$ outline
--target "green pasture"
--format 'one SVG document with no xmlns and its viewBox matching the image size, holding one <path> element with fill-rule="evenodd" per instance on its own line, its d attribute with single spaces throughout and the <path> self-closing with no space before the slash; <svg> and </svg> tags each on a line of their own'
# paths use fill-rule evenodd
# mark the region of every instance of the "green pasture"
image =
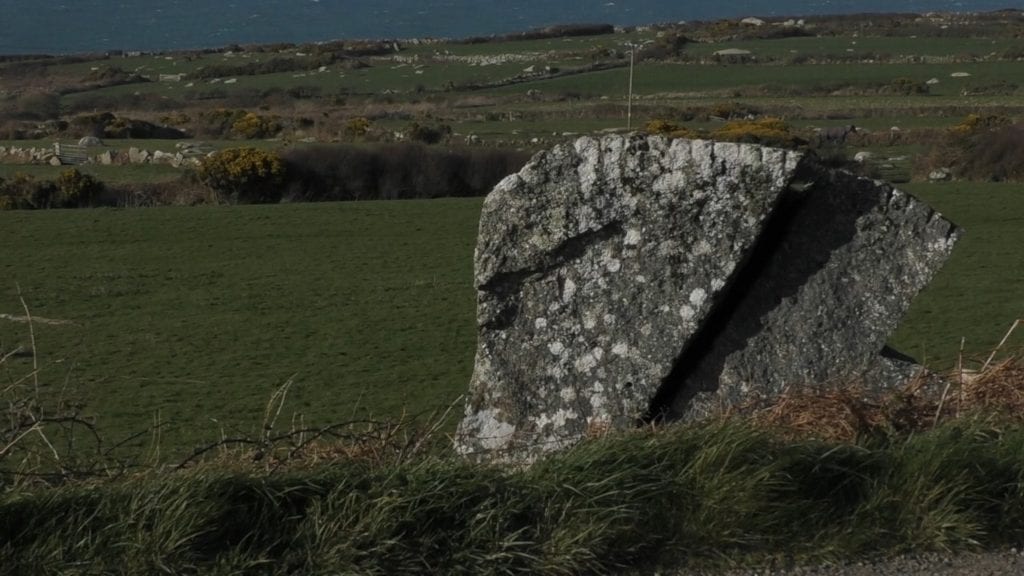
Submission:
<svg viewBox="0 0 1024 576">
<path fill-rule="evenodd" d="M 285 382 L 293 380 L 284 414 L 315 425 L 369 417 L 389 418 L 441 408 L 457 399 L 467 386 L 475 343 L 472 259 L 480 200 L 448 200 L 232 207 L 54 211 L 0 213 L 0 315 L 21 316 L 18 286 L 34 316 L 44 392 L 81 398 L 107 435 L 118 439 L 148 426 L 156 415 L 174 425 L 163 434 L 168 449 L 180 449 L 236 431 L 254 433 L 270 395 Z M 907 186 L 967 231 L 950 262 L 915 303 L 891 343 L 940 370 L 953 365 L 963 337 L 968 356 L 990 351 L 1024 309 L 1018 275 L 1024 267 L 1024 206 L 1020 184 L 921 184 Z M 0 319 L 0 346 L 6 351 L 29 343 L 26 324 Z M 7 371 L 28 371 L 32 360 L 20 357 Z M 1024 331 L 1011 344 L 1024 343 Z"/>
<path fill-rule="evenodd" d="M 22 315 L 18 286 L 34 316 L 44 393 L 57 396 L 67 383 L 67 394 L 84 401 L 108 437 L 116 439 L 146 428 L 156 414 L 174 426 L 163 433 L 169 448 L 186 447 L 237 431 L 256 434 L 266 402 L 277 388 L 292 379 L 284 422 L 294 414 L 308 424 L 325 424 L 372 417 L 384 419 L 446 407 L 466 389 L 474 350 L 474 294 L 471 287 L 472 255 L 480 200 L 283 205 L 258 207 L 14 212 L 0 215 L 0 314 Z M 4 351 L 30 344 L 26 325 L 0 318 L 0 342 Z M 23 358 L 7 371 L 29 370 L 32 360 Z"/>
<path fill-rule="evenodd" d="M 1013 62 L 975 62 L 960 64 L 871 64 L 857 63 L 835 64 L 779 65 L 736 64 L 710 65 L 666 63 L 644 63 L 637 65 L 634 74 L 634 92 L 639 94 L 678 93 L 731 90 L 743 87 L 790 88 L 799 95 L 799 91 L 817 87 L 838 88 L 849 86 L 871 86 L 888 83 L 900 77 L 922 82 L 937 77 L 941 82 L 931 88 L 930 94 L 900 98 L 907 99 L 926 99 L 933 96 L 960 95 L 963 90 L 1003 82 L 1021 84 L 1024 80 L 1024 68 Z M 551 91 L 569 91 L 597 95 L 620 94 L 625 92 L 628 69 L 614 69 L 502 87 L 490 91 L 495 93 L 524 92 L 532 88 L 545 88 Z M 954 72 L 967 72 L 972 76 L 964 78 L 951 78 Z"/>
<path fill-rule="evenodd" d="M 903 323 L 890 340 L 897 348 L 937 368 L 952 366 L 956 362 L 962 338 L 967 361 L 985 356 L 996 346 L 1015 320 L 1024 318 L 1024 292 L 1019 281 L 1024 266 L 1024 183 L 910 183 L 899 186 L 922 199 L 962 228 L 964 233 L 950 259 L 934 280 L 914 302 Z M 1009 348 L 1019 350 L 1024 343 L 1024 329 L 1015 332 L 1009 341 Z"/>
<path fill-rule="evenodd" d="M 848 57 L 867 57 L 871 55 L 887 56 L 891 58 L 908 57 L 942 58 L 947 57 L 982 57 L 992 54 L 1001 55 L 1011 49 L 1022 47 L 1022 43 L 1012 38 L 958 37 L 932 37 L 924 38 L 885 36 L 818 36 L 772 39 L 761 39 L 708 43 L 691 43 L 684 48 L 687 54 L 709 56 L 720 49 L 735 48 L 748 50 L 756 57 L 769 56 L 779 58 L 794 57 L 800 55 Z"/>
</svg>

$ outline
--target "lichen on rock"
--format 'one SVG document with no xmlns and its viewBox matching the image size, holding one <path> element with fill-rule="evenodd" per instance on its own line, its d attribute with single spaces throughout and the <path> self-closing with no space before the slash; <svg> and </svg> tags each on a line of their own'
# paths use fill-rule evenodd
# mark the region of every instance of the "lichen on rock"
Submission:
<svg viewBox="0 0 1024 576">
<path fill-rule="evenodd" d="M 949 255 L 960 231 L 927 206 L 888 185 L 825 168 L 800 153 L 754 145 L 636 136 L 581 139 L 538 154 L 519 172 L 500 182 L 483 203 L 475 262 L 478 345 L 465 416 L 456 435 L 460 452 L 522 459 L 574 444 L 593 430 L 631 427 L 655 417 L 700 418 L 718 407 L 740 405 L 755 397 L 771 397 L 795 385 L 821 386 L 855 378 L 883 388 L 902 384 L 917 366 L 886 350 L 885 341 L 915 296 Z"/>
<path fill-rule="evenodd" d="M 541 452 L 575 442 L 593 427 L 630 427 L 646 414 L 651 400 L 679 354 L 711 309 L 717 294 L 729 282 L 788 183 L 801 157 L 798 153 L 741 144 L 642 137 L 609 136 L 600 139 L 584 138 L 539 154 L 519 173 L 501 181 L 484 202 L 475 261 L 475 282 L 478 292 L 479 343 L 466 416 L 459 429 L 459 447 L 467 453 L 500 445 L 515 452 Z"/>
</svg>

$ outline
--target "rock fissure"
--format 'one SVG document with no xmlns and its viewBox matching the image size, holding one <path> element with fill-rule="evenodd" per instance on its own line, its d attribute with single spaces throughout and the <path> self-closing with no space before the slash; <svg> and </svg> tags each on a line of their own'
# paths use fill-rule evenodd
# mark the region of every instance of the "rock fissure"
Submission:
<svg viewBox="0 0 1024 576">
<path fill-rule="evenodd" d="M 611 222 L 599 228 L 568 239 L 542 257 L 540 261 L 535 266 L 525 269 L 496 273 L 482 285 L 477 288 L 480 292 L 511 293 L 519 289 L 527 280 L 548 274 L 552 271 L 582 256 L 590 246 L 603 242 L 615 236 L 623 234 L 622 225 L 617 222 Z"/>
</svg>

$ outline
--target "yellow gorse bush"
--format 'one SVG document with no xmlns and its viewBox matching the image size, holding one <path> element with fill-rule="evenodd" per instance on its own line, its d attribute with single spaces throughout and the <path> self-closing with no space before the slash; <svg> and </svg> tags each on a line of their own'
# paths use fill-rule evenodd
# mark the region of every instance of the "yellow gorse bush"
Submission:
<svg viewBox="0 0 1024 576">
<path fill-rule="evenodd" d="M 280 200 L 285 176 L 285 165 L 276 152 L 250 148 L 225 149 L 203 159 L 197 170 L 197 175 L 202 182 L 220 195 L 226 201 L 244 203 L 268 203 Z"/>
</svg>

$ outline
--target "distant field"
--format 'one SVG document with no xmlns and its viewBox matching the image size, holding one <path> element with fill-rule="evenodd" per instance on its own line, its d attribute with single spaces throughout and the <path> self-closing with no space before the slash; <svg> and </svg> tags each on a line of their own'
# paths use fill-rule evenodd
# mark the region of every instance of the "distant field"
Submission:
<svg viewBox="0 0 1024 576">
<path fill-rule="evenodd" d="M 35 316 L 74 322 L 69 325 L 36 325 L 46 388 L 53 394 L 67 382 L 110 436 L 120 437 L 149 425 L 155 413 L 178 426 L 163 435 L 168 448 L 190 446 L 237 428 L 252 433 L 273 390 L 295 376 L 285 414 L 301 413 L 307 423 L 326 423 L 368 416 L 387 418 L 439 408 L 456 399 L 467 387 L 475 344 L 472 256 L 480 203 L 478 199 L 241 207 L 55 211 L 0 213 L 0 314 L 20 315 L 16 282 Z M 1024 309 L 1019 270 L 1024 270 L 1024 188 L 1020 185 L 907 185 L 967 231 L 949 264 L 916 302 L 892 343 L 937 368 L 952 366 L 962 336 L 970 355 L 989 351 Z M 25 326 L 0 319 L 0 342 L 5 350 L 28 341 Z M 13 369 L 27 370 L 30 361 L 22 358 Z M 1012 343 L 1024 344 L 1024 330 Z"/>
</svg>

